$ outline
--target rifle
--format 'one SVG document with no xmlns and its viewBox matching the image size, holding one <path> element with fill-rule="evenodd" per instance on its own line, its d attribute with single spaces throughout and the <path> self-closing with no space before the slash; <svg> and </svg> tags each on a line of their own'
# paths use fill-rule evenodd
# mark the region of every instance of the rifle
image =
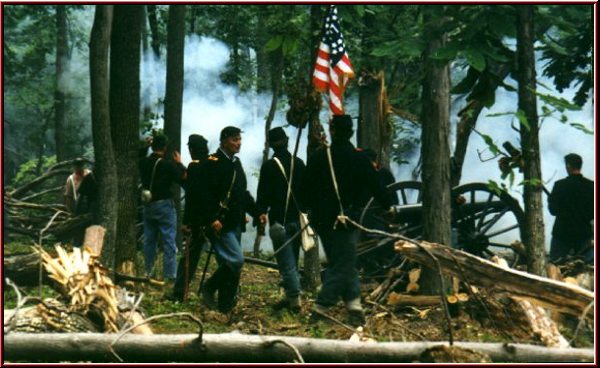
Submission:
<svg viewBox="0 0 600 368">
<path fill-rule="evenodd" d="M 192 241 L 192 237 L 191 233 L 184 236 L 184 286 L 182 298 L 184 303 L 188 300 L 187 299 L 189 288 L 189 263 L 190 249 Z"/>
</svg>

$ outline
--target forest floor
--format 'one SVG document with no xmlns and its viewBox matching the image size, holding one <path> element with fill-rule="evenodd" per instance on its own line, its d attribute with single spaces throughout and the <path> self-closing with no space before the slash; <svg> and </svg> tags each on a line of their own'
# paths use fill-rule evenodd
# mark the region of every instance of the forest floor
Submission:
<svg viewBox="0 0 600 368">
<path fill-rule="evenodd" d="M 134 290 L 146 294 L 140 305 L 146 316 L 179 312 L 190 312 L 199 317 L 207 333 L 219 333 L 235 331 L 246 334 L 299 336 L 306 337 L 334 339 L 349 339 L 355 331 L 343 325 L 348 318 L 341 302 L 332 311 L 332 316 L 342 323 L 331 321 L 320 321 L 315 324 L 309 322 L 309 316 L 316 297 L 316 292 L 304 291 L 302 297 L 302 311 L 296 315 L 286 310 L 274 310 L 273 305 L 284 297 L 283 290 L 279 285 L 280 279 L 278 271 L 262 266 L 246 263 L 243 268 L 237 306 L 227 315 L 206 308 L 197 292 L 202 272 L 200 265 L 189 287 L 188 299 L 185 303 L 169 301 L 166 297 L 171 291 L 170 286 L 158 287 L 146 284 L 136 284 Z M 498 297 L 479 290 L 477 297 L 460 304 L 451 317 L 452 332 L 454 341 L 495 342 L 542 344 L 539 338 L 532 333 L 522 312 L 505 298 Z M 368 301 L 368 295 L 380 284 L 375 281 L 362 280 L 361 289 L 367 324 L 363 327 L 365 334 L 378 341 L 448 341 L 448 323 L 441 306 L 427 307 L 393 307 L 384 302 L 379 305 Z M 152 327 L 155 333 L 195 333 L 198 326 L 182 318 L 166 318 L 154 321 Z M 580 330 L 572 343 L 573 347 L 594 347 L 594 329 L 584 327 Z M 564 314 L 559 325 L 560 332 L 570 341 L 573 337 L 579 319 Z M 216 264 L 212 261 L 207 273 L 207 278 L 212 272 Z M 203 267 L 205 258 L 203 254 L 199 264 Z"/>
<path fill-rule="evenodd" d="M 130 283 L 124 287 L 137 294 L 144 293 L 143 298 L 139 306 L 145 317 L 182 312 L 192 313 L 202 321 L 205 333 L 223 333 L 236 331 L 243 334 L 278 335 L 347 340 L 356 332 L 339 322 L 329 321 L 309 322 L 309 315 L 316 296 L 316 292 L 304 291 L 302 297 L 302 309 L 300 313 L 294 314 L 286 310 L 275 311 L 272 306 L 283 297 L 283 291 L 280 287 L 278 271 L 266 267 L 248 263 L 244 265 L 241 278 L 241 286 L 237 305 L 231 313 L 227 315 L 206 308 L 197 292 L 206 256 L 204 252 L 189 289 L 188 300 L 182 303 L 168 300 L 167 296 L 172 290 L 172 285 L 158 286 L 142 283 Z M 539 337 L 532 333 L 522 312 L 517 310 L 514 303 L 480 289 L 474 298 L 460 304 L 458 309 L 453 311 L 451 319 L 452 332 L 454 341 L 522 343 L 542 345 Z M 361 286 L 367 323 L 364 327 L 365 335 L 379 341 L 392 342 L 417 341 L 449 341 L 448 323 L 441 306 L 425 307 L 393 307 L 384 302 L 380 305 L 369 302 L 367 296 L 380 284 L 376 281 L 363 280 Z M 155 334 L 198 333 L 198 325 L 179 315 L 155 319 L 150 325 Z M 585 322 L 571 343 L 573 347 L 590 348 L 594 346 L 594 325 Z M 569 342 L 573 337 L 579 321 L 575 316 L 562 315 L 558 324 L 560 331 Z M 15 294 L 9 287 L 4 289 L 4 308 L 14 308 Z M 332 310 L 332 316 L 342 322 L 346 321 L 346 313 L 341 303 Z M 216 268 L 213 258 L 207 273 L 207 278 Z M 45 286 L 44 296 L 51 296 L 53 291 Z M 141 272 L 141 253 L 136 263 Z M 36 288 L 29 291 L 34 295 L 38 292 Z M 155 267 L 162 269 L 160 261 Z M 271 260 L 268 256 L 262 258 Z"/>
</svg>

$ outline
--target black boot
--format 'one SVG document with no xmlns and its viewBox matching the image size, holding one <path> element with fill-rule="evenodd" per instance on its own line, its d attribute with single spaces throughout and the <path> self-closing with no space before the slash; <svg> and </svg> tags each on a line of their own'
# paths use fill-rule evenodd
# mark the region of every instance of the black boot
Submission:
<svg viewBox="0 0 600 368">
<path fill-rule="evenodd" d="M 229 313 L 233 309 L 237 303 L 237 297 L 240 277 L 239 273 L 235 272 L 228 268 L 227 269 L 227 275 L 224 279 L 224 281 L 219 289 L 218 298 L 218 307 L 219 311 L 225 314 Z"/>
<path fill-rule="evenodd" d="M 198 293 L 202 295 L 204 304 L 210 309 L 214 309 L 217 307 L 217 303 L 215 299 L 215 293 L 221 289 L 222 285 L 226 282 L 227 274 L 227 267 L 221 265 L 213 274 L 204 284 L 202 288 Z"/>
</svg>

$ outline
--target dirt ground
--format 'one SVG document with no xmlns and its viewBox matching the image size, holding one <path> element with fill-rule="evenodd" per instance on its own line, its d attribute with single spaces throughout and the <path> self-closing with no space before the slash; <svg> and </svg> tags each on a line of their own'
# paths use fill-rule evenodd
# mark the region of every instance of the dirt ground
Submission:
<svg viewBox="0 0 600 368">
<path fill-rule="evenodd" d="M 286 310 L 276 311 L 271 306 L 283 297 L 283 291 L 279 286 L 279 271 L 261 266 L 245 263 L 241 279 L 241 289 L 237 305 L 229 316 L 206 308 L 197 292 L 202 271 L 200 266 L 191 284 L 188 300 L 184 303 L 168 301 L 165 297 L 170 291 L 170 286 L 160 287 L 136 284 L 133 289 L 146 295 L 140 305 L 146 316 L 179 312 L 189 312 L 199 317 L 204 324 L 206 334 L 236 331 L 246 334 L 283 335 L 335 339 L 349 339 L 355 331 L 344 324 L 347 316 L 341 302 L 331 313 L 337 321 L 320 321 L 314 325 L 309 322 L 310 311 L 316 296 L 315 292 L 305 291 L 302 296 L 302 311 L 298 314 L 292 314 Z M 509 299 L 484 290 L 471 295 L 468 301 L 459 303 L 457 308 L 452 308 L 451 324 L 453 341 L 529 343 L 542 345 L 539 337 L 532 333 L 522 313 Z M 377 304 L 369 301 L 368 296 L 378 283 L 363 280 L 361 285 L 367 323 L 364 327 L 365 335 L 379 341 L 449 341 L 448 323 L 441 306 L 423 307 L 408 306 L 396 308 L 385 303 Z M 196 333 L 197 326 L 180 318 L 165 318 L 153 322 L 152 327 L 155 333 Z M 571 344 L 575 347 L 592 347 L 594 338 L 593 323 L 586 321 Z M 576 317 L 561 315 L 559 329 L 568 341 L 572 338 L 578 322 Z M 214 265 L 213 261 L 208 273 L 212 272 Z M 205 264 L 203 255 L 199 265 Z M 400 289 L 406 285 L 399 284 Z"/>
</svg>

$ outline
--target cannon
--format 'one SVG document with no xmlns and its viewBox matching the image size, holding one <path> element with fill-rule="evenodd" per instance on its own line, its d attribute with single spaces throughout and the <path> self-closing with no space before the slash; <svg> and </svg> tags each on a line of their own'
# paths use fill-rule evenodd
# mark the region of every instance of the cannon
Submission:
<svg viewBox="0 0 600 368">
<path fill-rule="evenodd" d="M 454 187 L 451 193 L 452 209 L 451 216 L 452 242 L 451 246 L 484 258 L 489 258 L 494 255 L 498 255 L 507 260 L 513 267 L 524 260 L 525 255 L 520 242 L 524 214 L 517 200 L 504 191 L 497 192 L 492 190 L 484 183 L 470 183 Z M 417 181 L 403 181 L 389 185 L 388 189 L 396 194 L 399 203 L 395 207 L 396 213 L 392 218 L 381 209 L 372 198 L 367 202 L 360 216 L 360 222 L 365 228 L 382 230 L 386 232 L 399 234 L 417 240 L 422 239 L 422 183 Z M 394 240 L 389 237 L 362 231 L 360 241 L 357 247 L 357 256 L 359 265 L 365 273 L 378 273 L 387 268 L 396 266 L 400 261 L 400 256 L 393 251 Z"/>
</svg>

